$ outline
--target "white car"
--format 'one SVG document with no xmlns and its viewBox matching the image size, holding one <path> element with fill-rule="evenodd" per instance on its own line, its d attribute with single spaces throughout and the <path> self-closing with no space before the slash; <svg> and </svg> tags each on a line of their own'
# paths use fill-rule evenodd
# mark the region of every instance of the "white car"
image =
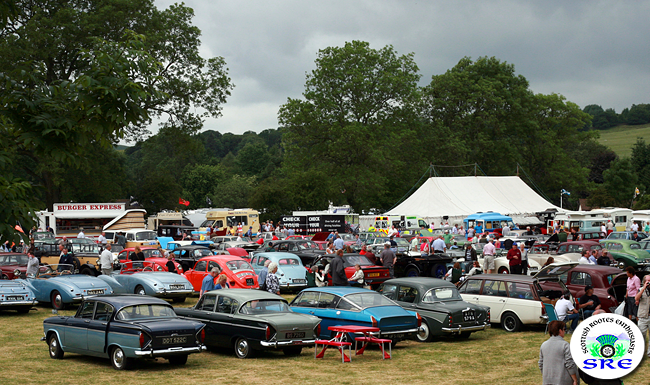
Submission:
<svg viewBox="0 0 650 385">
<path fill-rule="evenodd" d="M 534 276 L 495 274 L 481 274 L 468 277 L 458 289 L 464 301 L 490 307 L 490 323 L 501 323 L 504 330 L 511 332 L 519 331 L 524 324 L 546 324 L 548 320 L 543 303 L 552 303 L 552 299 L 557 298 L 569 291 L 560 279 L 561 275 L 566 273 L 578 264 L 573 262 L 570 263 L 548 265 Z M 550 281 L 557 282 L 562 291 L 548 290 L 543 290 L 540 281 Z"/>
</svg>

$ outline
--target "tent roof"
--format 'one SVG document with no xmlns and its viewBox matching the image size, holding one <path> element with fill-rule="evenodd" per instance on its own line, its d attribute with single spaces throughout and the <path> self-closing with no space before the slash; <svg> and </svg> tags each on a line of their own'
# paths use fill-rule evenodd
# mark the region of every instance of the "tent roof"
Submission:
<svg viewBox="0 0 650 385">
<path fill-rule="evenodd" d="M 423 217 L 440 217 L 447 216 L 451 217 L 466 216 L 473 213 L 491 211 L 500 213 L 504 215 L 516 215 L 529 214 L 544 211 L 550 208 L 560 209 L 540 196 L 517 176 L 470 176 L 466 177 L 431 177 L 407 199 L 386 213 L 388 215 L 417 215 Z"/>
</svg>

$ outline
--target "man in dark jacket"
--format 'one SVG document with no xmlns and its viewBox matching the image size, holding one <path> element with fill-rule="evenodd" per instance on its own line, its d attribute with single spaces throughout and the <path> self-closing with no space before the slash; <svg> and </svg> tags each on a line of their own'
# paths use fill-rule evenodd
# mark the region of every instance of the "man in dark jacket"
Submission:
<svg viewBox="0 0 650 385">
<path fill-rule="evenodd" d="M 349 282 L 347 277 L 345 273 L 345 268 L 343 258 L 343 250 L 338 249 L 335 257 L 330 264 L 330 273 L 332 277 L 332 282 L 333 286 L 349 286 Z"/>
<path fill-rule="evenodd" d="M 394 266 L 395 256 L 394 252 L 390 249 L 391 244 L 387 241 L 384 245 L 384 249 L 381 253 L 380 256 L 383 266 L 388 268 L 390 272 L 390 277 L 394 279 Z"/>
<path fill-rule="evenodd" d="M 471 243 L 468 242 L 465 246 L 466 246 L 464 258 L 465 260 L 465 273 L 468 273 L 472 267 L 473 266 L 473 262 L 478 260 L 476 250 L 472 247 Z"/>
</svg>

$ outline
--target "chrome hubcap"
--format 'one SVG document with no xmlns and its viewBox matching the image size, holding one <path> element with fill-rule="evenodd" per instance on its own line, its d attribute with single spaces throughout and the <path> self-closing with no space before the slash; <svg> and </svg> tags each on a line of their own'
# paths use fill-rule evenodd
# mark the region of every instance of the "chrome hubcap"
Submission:
<svg viewBox="0 0 650 385">
<path fill-rule="evenodd" d="M 62 306 L 62 298 L 60 294 L 56 294 L 54 298 L 54 302 L 56 307 L 59 308 Z"/>
<path fill-rule="evenodd" d="M 428 326 L 423 323 L 418 330 L 417 336 L 419 340 L 423 341 L 427 339 L 429 334 Z"/>
<path fill-rule="evenodd" d="M 55 356 L 56 353 L 58 348 L 57 339 L 54 337 L 50 339 L 50 354 L 51 356 Z"/>
<path fill-rule="evenodd" d="M 121 367 L 123 364 L 124 358 L 124 354 L 122 350 L 121 349 L 117 349 L 114 351 L 113 358 L 116 365 L 116 366 Z"/>
<path fill-rule="evenodd" d="M 249 349 L 247 341 L 243 340 L 239 340 L 237 344 L 237 352 L 239 356 L 246 356 L 248 352 L 248 348 Z"/>
</svg>

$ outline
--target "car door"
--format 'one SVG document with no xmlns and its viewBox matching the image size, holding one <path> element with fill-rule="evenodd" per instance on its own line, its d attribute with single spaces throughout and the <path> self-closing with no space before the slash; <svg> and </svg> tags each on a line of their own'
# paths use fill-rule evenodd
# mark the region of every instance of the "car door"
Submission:
<svg viewBox="0 0 650 385">
<path fill-rule="evenodd" d="M 97 301 L 93 318 L 88 322 L 87 335 L 88 350 L 96 355 L 103 355 L 105 351 L 105 345 L 107 338 L 106 333 L 108 329 L 108 324 L 112 316 L 114 309 L 110 304 L 101 301 Z"/>
<path fill-rule="evenodd" d="M 414 287 L 401 284 L 397 292 L 397 297 L 396 301 L 400 306 L 408 308 L 412 308 L 416 307 L 417 299 L 418 301 L 419 295 L 418 290 Z"/>
<path fill-rule="evenodd" d="M 498 280 L 491 280 L 485 279 L 480 297 L 479 304 L 490 307 L 491 322 L 500 322 L 501 316 L 507 301 L 507 291 L 505 282 Z"/>
<path fill-rule="evenodd" d="M 203 321 L 206 325 L 205 332 L 206 330 L 206 338 L 205 343 L 209 346 L 216 346 L 224 339 L 220 336 L 223 330 L 220 322 L 217 322 L 215 312 L 215 308 L 217 300 L 217 295 L 208 293 L 209 294 L 204 294 L 195 306 L 187 311 L 191 317 Z"/>
<path fill-rule="evenodd" d="M 479 279 L 467 279 L 463 285 L 459 289 L 460 294 L 464 301 L 478 305 L 481 301 L 480 300 L 481 296 L 480 296 L 483 280 Z"/>
<path fill-rule="evenodd" d="M 588 285 L 592 286 L 592 278 L 590 274 L 585 272 L 577 271 L 570 271 L 567 286 L 572 294 L 576 298 L 581 298 L 584 294 L 584 287 Z"/>
<path fill-rule="evenodd" d="M 207 262 L 204 260 L 202 260 L 197 262 L 193 269 L 186 272 L 186 276 L 191 283 L 195 291 L 200 291 L 201 289 L 203 277 L 206 275 Z"/>
<path fill-rule="evenodd" d="M 236 335 L 237 335 L 238 327 L 233 322 L 233 314 L 239 306 L 238 301 L 220 292 L 217 298 L 216 306 L 213 315 L 213 320 L 218 323 L 220 330 L 218 334 L 215 337 L 217 344 L 221 346 L 230 346 L 230 337 Z"/>
<path fill-rule="evenodd" d="M 89 324 L 93 317 L 96 301 L 84 301 L 78 310 L 77 314 L 73 317 L 67 318 L 63 344 L 69 351 L 80 352 L 86 352 L 88 349 L 87 333 Z"/>
<path fill-rule="evenodd" d="M 531 283 L 512 282 L 506 283 L 507 293 L 507 301 L 504 307 L 503 311 L 511 311 L 516 314 L 523 324 L 540 323 L 541 309 L 541 301 L 534 299 L 533 289 Z"/>
</svg>

